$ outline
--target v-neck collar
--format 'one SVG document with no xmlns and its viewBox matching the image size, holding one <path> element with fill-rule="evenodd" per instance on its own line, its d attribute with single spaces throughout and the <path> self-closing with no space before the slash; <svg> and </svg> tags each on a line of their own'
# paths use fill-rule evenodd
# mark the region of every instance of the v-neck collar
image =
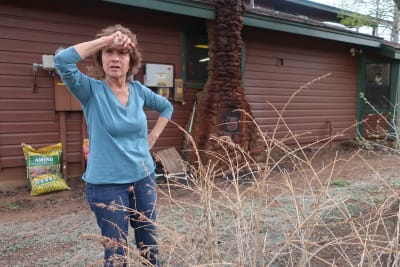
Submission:
<svg viewBox="0 0 400 267">
<path fill-rule="evenodd" d="M 125 109 L 129 104 L 130 102 L 131 92 L 130 88 L 129 83 L 127 83 L 128 97 L 127 101 L 125 105 L 122 104 L 116 94 L 108 84 L 103 80 L 104 85 L 105 83 L 106 88 L 112 96 L 112 97 L 114 100 L 120 107 Z"/>
</svg>

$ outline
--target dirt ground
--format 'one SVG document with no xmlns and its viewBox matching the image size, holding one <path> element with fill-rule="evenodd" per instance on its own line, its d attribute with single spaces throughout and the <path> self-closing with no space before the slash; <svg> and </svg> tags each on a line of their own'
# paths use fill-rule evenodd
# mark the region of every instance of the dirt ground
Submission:
<svg viewBox="0 0 400 267">
<path fill-rule="evenodd" d="M 80 177 L 67 179 L 68 185 L 72 188 L 69 190 L 61 191 L 39 196 L 30 196 L 29 188 L 24 180 L 16 181 L 12 181 L 0 187 L 0 228 L 22 225 L 26 222 L 40 221 L 49 219 L 66 217 L 75 214 L 90 217 L 92 221 L 93 219 L 85 199 L 84 184 Z M 335 165 L 336 172 L 334 180 L 360 181 L 365 181 L 377 174 L 388 176 L 395 178 L 400 176 L 400 156 L 385 152 L 361 152 L 360 156 L 354 156 L 354 151 L 340 151 L 338 158 L 335 152 L 322 154 L 313 161 L 313 165 L 317 170 L 321 170 L 332 162 L 337 157 Z M 16 262 L 20 266 L 29 266 L 33 262 L 26 259 L 26 251 L 24 254 L 18 253 L 18 247 L 13 255 L 9 250 L 7 255 L 12 255 L 12 265 L 10 261 L 10 256 L 6 259 L 2 258 L 5 253 L 0 253 L 0 263 L 4 266 L 16 266 Z M 180 192 L 173 192 L 178 198 L 190 200 L 191 196 L 190 192 Z M 47 253 L 46 258 L 51 258 L 56 250 L 48 249 L 43 249 L 42 253 Z M 270 178 L 271 183 L 275 183 L 279 178 L 279 174 L 277 173 Z M 10 241 L 2 238 L 0 242 L 0 246 L 8 246 Z M 76 227 L 73 223 L 66 227 L 67 231 L 72 230 Z M 294 178 L 294 184 L 301 186 L 303 182 Z M 159 204 L 161 207 L 168 202 L 160 198 Z M 166 190 L 161 185 L 159 191 Z M 21 226 L 20 231 L 26 231 Z M 24 238 L 29 237 L 27 232 Z M 329 173 L 330 167 L 325 171 Z"/>
<path fill-rule="evenodd" d="M 67 183 L 71 188 L 71 190 L 60 191 L 38 196 L 31 196 L 28 185 L 24 179 L 16 181 L 5 181 L 0 187 L 0 223 L 22 220 L 32 220 L 49 216 L 75 213 L 88 208 L 85 198 L 84 183 L 79 176 L 68 179 Z M 335 161 L 335 167 L 336 172 L 334 180 L 362 181 L 377 173 L 383 175 L 400 176 L 400 155 L 384 152 L 370 152 L 362 151 L 355 156 L 354 151 L 334 151 L 330 153 L 324 153 L 317 157 L 312 162 L 315 170 L 321 170 L 330 164 Z M 274 173 L 269 180 L 273 183 L 279 180 L 279 173 Z M 179 197 L 185 199 L 185 193 L 180 190 Z M 301 185 L 303 181 L 292 179 L 295 185 L 297 181 Z M 328 167 L 326 172 L 330 171 L 332 167 Z M 187 195 L 190 199 L 190 194 Z"/>
<path fill-rule="evenodd" d="M 0 189 L 0 222 L 22 221 L 27 220 L 29 221 L 54 215 L 55 214 L 60 215 L 73 213 L 88 208 L 85 199 L 84 184 L 80 178 L 77 177 L 68 179 L 68 184 L 71 188 L 71 190 L 60 191 L 38 196 L 31 196 L 29 188 L 25 180 L 20 181 L 8 182 L 6 189 Z"/>
</svg>

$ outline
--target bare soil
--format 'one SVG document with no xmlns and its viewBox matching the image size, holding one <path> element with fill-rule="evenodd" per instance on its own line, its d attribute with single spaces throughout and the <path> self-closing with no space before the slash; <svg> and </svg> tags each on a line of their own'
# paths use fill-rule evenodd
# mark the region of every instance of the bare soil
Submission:
<svg viewBox="0 0 400 267">
<path fill-rule="evenodd" d="M 55 216 L 60 216 L 67 214 L 76 213 L 88 208 L 87 204 L 85 200 L 84 185 L 83 181 L 78 177 L 68 179 L 68 184 L 71 188 L 71 190 L 60 191 L 38 196 L 30 196 L 30 190 L 25 180 L 21 181 L 8 182 L 5 189 L 0 190 L 0 222 L 2 223 L 24 221 L 31 221 L 39 218 L 43 218 Z"/>
</svg>

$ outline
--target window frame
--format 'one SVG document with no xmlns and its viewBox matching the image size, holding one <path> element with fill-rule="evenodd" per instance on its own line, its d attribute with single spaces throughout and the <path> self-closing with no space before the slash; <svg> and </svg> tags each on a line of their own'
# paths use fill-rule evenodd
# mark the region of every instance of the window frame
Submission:
<svg viewBox="0 0 400 267">
<path fill-rule="evenodd" d="M 192 36 L 198 35 L 201 36 L 205 36 L 205 40 L 208 46 L 208 35 L 205 24 L 203 25 L 198 24 L 196 25 L 192 25 L 186 29 L 184 28 L 182 32 L 181 42 L 182 42 L 181 46 L 183 51 L 181 61 L 182 69 L 181 71 L 185 86 L 186 87 L 197 89 L 202 89 L 207 81 L 208 77 L 208 62 L 202 64 L 206 64 L 206 76 L 204 80 L 200 80 L 190 79 L 188 76 L 187 63 L 189 55 L 188 56 L 189 50 L 188 46 L 189 38 Z M 207 48 L 207 57 L 209 54 Z"/>
</svg>

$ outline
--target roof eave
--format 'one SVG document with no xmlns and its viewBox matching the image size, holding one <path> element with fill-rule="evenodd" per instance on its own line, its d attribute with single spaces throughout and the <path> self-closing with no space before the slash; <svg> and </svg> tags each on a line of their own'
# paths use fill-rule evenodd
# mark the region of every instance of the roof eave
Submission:
<svg viewBox="0 0 400 267">
<path fill-rule="evenodd" d="M 108 2 L 125 5 L 138 7 L 161 11 L 165 12 L 178 14 L 207 19 L 215 19 L 215 11 L 213 6 L 204 3 L 191 1 L 173 0 L 119 0 L 102 0 L 100 1 Z"/>
<path fill-rule="evenodd" d="M 317 9 L 336 14 L 340 13 L 343 10 L 332 6 L 331 6 L 315 2 L 306 0 L 287 0 L 285 1 L 289 2 L 304 6 Z M 343 11 L 345 11 L 344 9 Z"/>
<path fill-rule="evenodd" d="M 400 60 L 400 50 L 398 48 L 394 48 L 394 47 L 383 44 L 382 45 L 382 46 L 378 53 L 383 56 L 393 59 L 398 60 Z"/>
<path fill-rule="evenodd" d="M 359 35 L 361 34 L 354 33 L 319 27 L 314 25 L 309 25 L 302 23 L 298 23 L 286 20 L 250 13 L 244 13 L 244 25 L 249 26 L 297 34 L 306 36 L 319 38 L 361 45 L 371 47 L 379 47 L 381 44 L 381 38 Z M 156 10 L 171 13 L 207 19 L 213 20 L 215 17 L 215 13 L 214 6 L 198 1 L 176 0 L 101 0 L 101 1 Z"/>
<path fill-rule="evenodd" d="M 375 47 L 380 47 L 383 38 L 361 35 L 356 33 L 325 28 L 322 28 L 314 25 L 310 25 L 288 21 L 279 20 L 274 18 L 253 14 L 245 14 L 244 19 L 244 25 L 261 28 L 285 32 L 297 34 L 306 36 L 319 38 L 354 44 L 362 46 Z"/>
</svg>

